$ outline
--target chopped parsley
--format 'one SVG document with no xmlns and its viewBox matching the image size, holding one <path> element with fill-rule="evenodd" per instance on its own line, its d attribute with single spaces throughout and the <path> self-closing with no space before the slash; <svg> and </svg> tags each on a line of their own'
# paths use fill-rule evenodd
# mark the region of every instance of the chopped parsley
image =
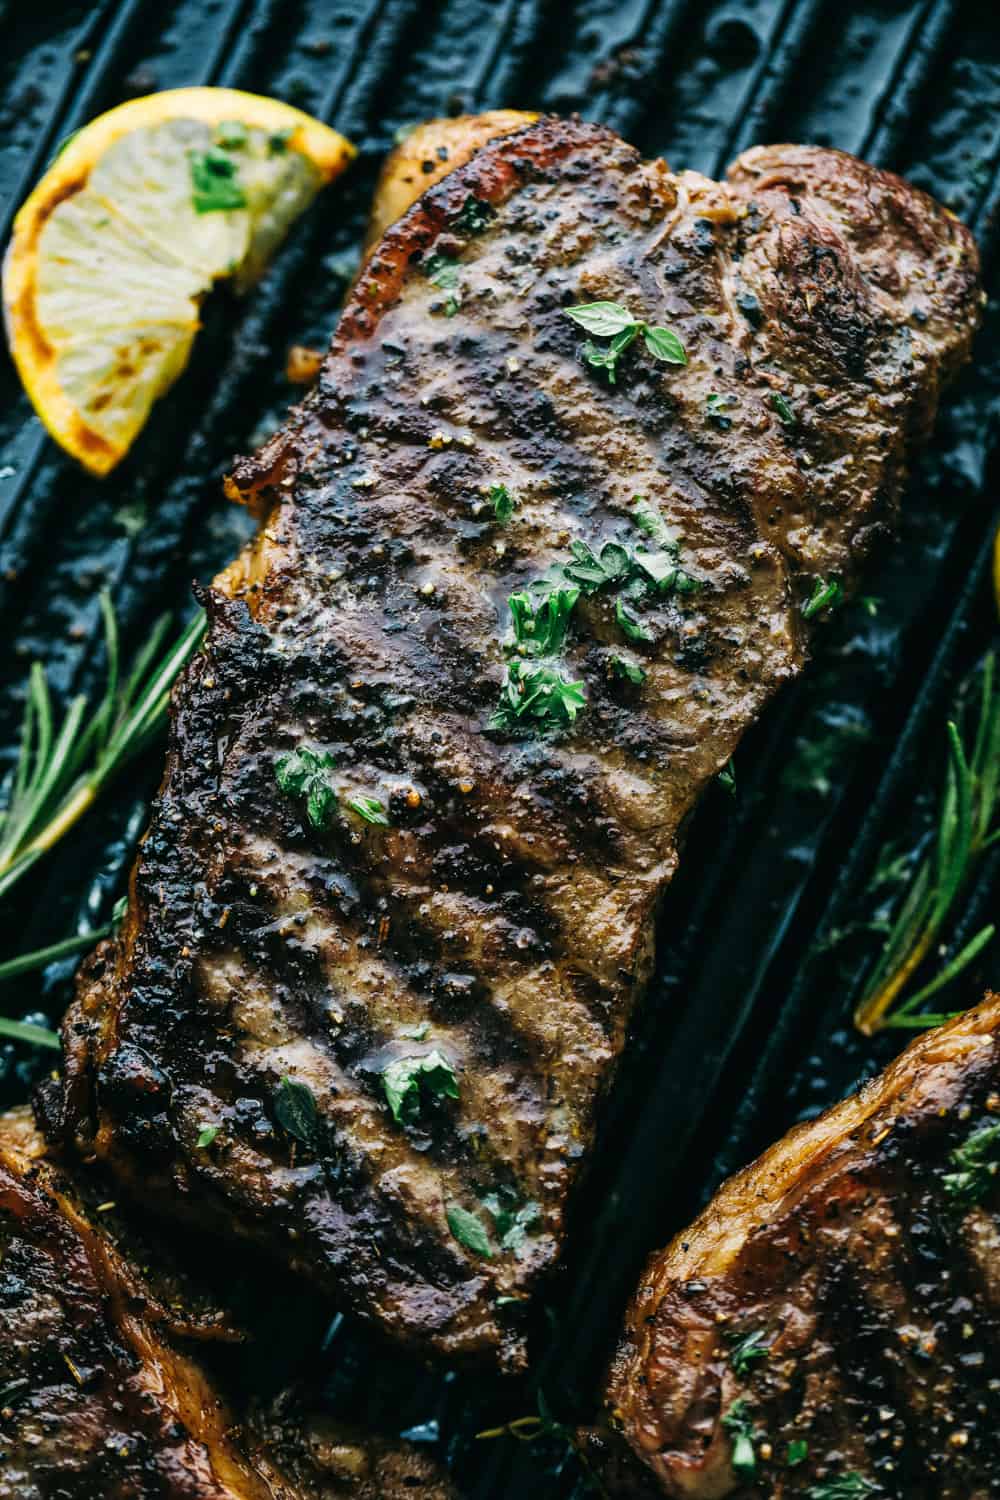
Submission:
<svg viewBox="0 0 1000 1500">
<path fill-rule="evenodd" d="M 246 127 L 241 121 L 223 121 L 215 128 L 214 139 L 216 145 L 224 150 L 242 149 L 247 145 L 249 137 Z"/>
<path fill-rule="evenodd" d="M 482 233 L 496 216 L 496 212 L 489 202 L 481 200 L 470 194 L 467 198 L 463 207 L 451 223 L 451 228 L 458 233 L 476 235 Z"/>
<path fill-rule="evenodd" d="M 213 1143 L 219 1132 L 219 1126 L 209 1126 L 202 1129 L 197 1138 L 196 1143 L 196 1149 L 205 1149 Z"/>
<path fill-rule="evenodd" d="M 384 804 L 377 798 L 365 794 L 348 800 L 347 805 L 349 809 L 353 811 L 370 824 L 387 828 L 390 824 Z"/>
<path fill-rule="evenodd" d="M 731 1465 L 735 1474 L 745 1477 L 752 1477 L 756 1471 L 756 1455 L 754 1447 L 754 1426 L 745 1399 L 740 1399 L 734 1402 L 722 1419 L 722 1427 L 732 1439 L 733 1445 L 731 1459 Z"/>
<path fill-rule="evenodd" d="M 770 398 L 771 404 L 783 425 L 790 428 L 797 426 L 797 417 L 783 395 L 777 392 L 772 392 Z"/>
<path fill-rule="evenodd" d="M 828 581 L 821 579 L 817 579 L 812 594 L 809 599 L 802 607 L 803 618 L 810 619 L 826 608 L 835 606 L 840 602 L 843 596 L 843 590 L 839 581 L 835 579 Z"/>
<path fill-rule="evenodd" d="M 488 497 L 493 509 L 495 518 L 500 525 L 506 525 L 511 518 L 518 502 L 505 484 L 494 484 L 489 487 Z"/>
<path fill-rule="evenodd" d="M 218 147 L 212 147 L 203 152 L 189 152 L 189 161 L 192 185 L 192 204 L 199 214 L 245 208 L 247 201 L 246 196 L 238 181 L 238 163 L 224 150 Z"/>
<path fill-rule="evenodd" d="M 484 1196 L 481 1201 L 493 1220 L 496 1234 L 502 1251 L 511 1251 L 518 1258 L 528 1231 L 541 1215 L 540 1205 L 533 1201 L 519 1204 L 516 1193 L 508 1187 L 503 1187 L 496 1193 Z"/>
<path fill-rule="evenodd" d="M 649 642 L 654 638 L 640 620 L 628 611 L 621 598 L 616 599 L 615 610 L 616 620 L 626 637 L 631 640 Z"/>
<path fill-rule="evenodd" d="M 949 1162 L 957 1170 L 944 1174 L 942 1180 L 944 1189 L 954 1205 L 962 1209 L 969 1209 L 982 1203 L 989 1194 L 1000 1168 L 1000 1121 L 982 1125 L 972 1132 L 966 1141 L 950 1153 Z"/>
<path fill-rule="evenodd" d="M 769 1348 L 764 1342 L 764 1333 L 758 1330 L 749 1334 L 735 1344 L 728 1355 L 730 1367 L 737 1376 L 742 1378 L 749 1374 L 754 1364 L 769 1357 Z"/>
<path fill-rule="evenodd" d="M 531 656 L 549 656 L 558 654 L 564 643 L 571 615 L 580 594 L 579 587 L 542 580 L 527 590 L 510 595 L 508 601 L 511 617 L 514 644 L 519 654 Z M 538 600 L 537 605 L 532 598 L 533 591 Z"/>
<path fill-rule="evenodd" d="M 439 1051 L 435 1050 L 422 1057 L 406 1057 L 395 1060 L 386 1067 L 382 1075 L 383 1089 L 394 1119 L 399 1124 L 414 1124 L 419 1120 L 422 1101 L 425 1096 L 433 1100 L 455 1099 L 459 1097 L 458 1081 L 452 1064 Z"/>
<path fill-rule="evenodd" d="M 492 1258 L 492 1250 L 486 1228 L 479 1216 L 454 1203 L 446 1209 L 446 1218 L 450 1232 L 457 1241 L 472 1252 L 485 1258 Z"/>
<path fill-rule="evenodd" d="M 423 267 L 425 274 L 432 284 L 448 294 L 445 301 L 445 312 L 448 317 L 455 316 L 461 304 L 461 297 L 458 289 L 459 281 L 459 262 L 454 258 L 437 252 L 428 258 Z"/>
<path fill-rule="evenodd" d="M 499 730 L 524 730 L 534 726 L 552 730 L 572 723 L 587 701 L 583 683 L 570 681 L 560 669 L 538 662 L 518 659 L 510 661 L 501 690 L 501 702 L 489 721 L 491 728 Z"/>
<path fill-rule="evenodd" d="M 618 361 L 630 346 L 641 336 L 648 353 L 658 360 L 676 365 L 687 365 L 685 348 L 676 334 L 664 327 L 650 325 L 634 316 L 621 304 L 609 301 L 594 302 L 564 309 L 565 315 L 591 335 L 610 339 L 607 346 L 596 345 L 590 338 L 584 346 L 584 358 L 592 367 L 606 370 L 610 384 L 615 385 Z"/>
<path fill-rule="evenodd" d="M 328 774 L 335 764 L 333 756 L 326 752 L 317 752 L 307 747 L 300 747 L 294 751 L 281 757 L 275 763 L 275 777 L 280 790 L 291 796 L 305 800 L 307 818 L 314 828 L 324 829 L 338 800 Z"/>
<path fill-rule="evenodd" d="M 808 1500 L 863 1500 L 867 1497 L 878 1493 L 878 1486 L 857 1472 L 852 1472 L 812 1486 L 807 1492 Z"/>
<path fill-rule="evenodd" d="M 795 1467 L 803 1463 L 808 1456 L 809 1448 L 808 1442 L 802 1439 L 793 1439 L 787 1444 L 786 1462 L 789 1467 Z"/>
<path fill-rule="evenodd" d="M 314 1095 L 307 1085 L 294 1081 L 286 1074 L 274 1094 L 274 1111 L 276 1119 L 283 1129 L 307 1146 L 315 1146 L 319 1132 L 319 1115 Z"/>
<path fill-rule="evenodd" d="M 612 670 L 618 675 L 637 685 L 645 681 L 647 674 L 646 670 L 638 663 L 619 654 L 615 654 L 611 659 Z"/>
<path fill-rule="evenodd" d="M 607 585 L 628 579 L 632 564 L 628 549 L 619 543 L 608 541 L 602 547 L 598 556 L 586 542 L 576 538 L 571 544 L 570 550 L 574 561 L 564 565 L 561 572 L 585 594 L 590 595 Z"/>
</svg>

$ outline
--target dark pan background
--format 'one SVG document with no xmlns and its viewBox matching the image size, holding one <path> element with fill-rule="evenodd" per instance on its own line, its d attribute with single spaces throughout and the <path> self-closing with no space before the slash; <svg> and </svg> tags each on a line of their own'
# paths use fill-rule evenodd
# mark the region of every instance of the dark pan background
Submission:
<svg viewBox="0 0 1000 1500">
<path fill-rule="evenodd" d="M 193 367 L 159 410 L 129 459 L 104 483 L 89 479 L 44 436 L 5 357 L 0 374 L 0 608 L 3 766 L 12 763 L 27 665 L 40 657 L 59 696 L 96 687 L 103 669 L 96 590 L 111 586 L 128 643 L 138 642 L 158 611 L 187 608 L 191 578 L 207 580 L 248 535 L 247 517 L 222 499 L 219 480 L 229 457 L 267 435 L 296 395 L 283 376 L 288 345 L 325 342 L 334 323 L 379 161 L 399 127 L 426 116 L 505 105 L 571 111 L 611 124 L 645 151 L 714 175 L 745 145 L 785 139 L 833 144 L 903 172 L 938 195 L 980 234 L 991 292 L 996 285 L 995 218 L 1000 188 L 1000 14 L 984 0 L 742 0 L 351 0 L 180 0 L 115 0 L 75 5 L 0 3 L 0 213 L 5 241 L 12 214 L 65 135 L 100 111 L 147 91 L 197 83 L 235 85 L 290 100 L 338 126 L 361 146 L 360 162 L 306 217 L 258 290 L 241 304 L 222 293 L 210 303 Z M 605 1122 L 602 1147 L 576 1204 L 571 1250 L 538 1332 L 535 1379 L 558 1416 L 585 1417 L 641 1261 L 691 1215 L 719 1180 L 801 1116 L 836 1098 L 897 1050 L 898 1038 L 866 1043 L 849 1031 L 850 1001 L 862 969 L 856 945 L 823 946 L 833 930 L 869 914 L 875 853 L 888 836 L 907 848 L 922 831 L 921 806 L 940 773 L 944 726 L 956 685 L 996 633 L 988 565 L 997 509 L 992 454 L 1000 410 L 1000 318 L 991 302 L 975 365 L 954 395 L 907 494 L 900 542 L 871 569 L 878 614 L 847 606 L 820 637 L 811 674 L 789 691 L 737 753 L 737 797 L 713 788 L 698 811 L 663 918 L 658 976 Z M 568 1495 L 581 1480 L 559 1443 L 474 1442 L 476 1430 L 534 1410 L 535 1389 L 411 1367 L 336 1319 L 322 1357 L 333 1408 L 420 1432 L 450 1459 L 468 1496 Z M 132 769 L 2 912 L 4 957 L 105 919 L 124 879 L 162 758 L 158 750 Z M 56 1021 L 66 1000 L 72 963 L 4 989 L 0 1010 Z M 0 1051 L 1 1102 L 22 1099 L 47 1059 L 8 1046 Z M 1000 938 L 944 999 L 957 1009 L 1000 980 Z M 999 854 L 970 895 L 959 935 L 975 933 L 993 910 Z"/>
</svg>

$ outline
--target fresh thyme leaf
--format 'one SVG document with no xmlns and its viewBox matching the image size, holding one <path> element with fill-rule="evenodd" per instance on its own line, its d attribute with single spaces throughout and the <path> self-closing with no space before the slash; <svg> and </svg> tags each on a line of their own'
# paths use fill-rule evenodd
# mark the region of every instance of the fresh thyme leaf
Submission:
<svg viewBox="0 0 1000 1500">
<path fill-rule="evenodd" d="M 643 337 L 646 348 L 654 357 L 661 361 L 685 366 L 688 362 L 683 342 L 671 331 L 663 327 L 650 327 L 643 324 Z"/>
<path fill-rule="evenodd" d="M 770 398 L 771 404 L 783 425 L 790 428 L 797 427 L 798 419 L 784 396 L 777 392 L 772 392 Z"/>
<path fill-rule="evenodd" d="M 638 327 L 638 322 L 628 310 L 620 304 L 612 301 L 600 301 L 592 303 L 577 305 L 564 309 L 565 315 L 591 335 L 609 337 Z"/>
<path fill-rule="evenodd" d="M 196 1143 L 196 1149 L 205 1149 L 213 1143 L 219 1132 L 219 1126 L 209 1126 L 202 1129 L 198 1136 Z"/>
<path fill-rule="evenodd" d="M 629 613 L 621 598 L 617 598 L 615 608 L 615 615 L 617 622 L 629 640 L 648 642 L 653 639 L 652 635 L 636 617 Z"/>
<path fill-rule="evenodd" d="M 841 584 L 835 579 L 828 581 L 821 579 L 817 579 L 812 594 L 809 599 L 802 607 L 803 618 L 810 619 L 826 608 L 834 606 L 840 602 L 843 592 Z"/>
<path fill-rule="evenodd" d="M 943 1175 L 942 1182 L 945 1191 L 955 1206 L 964 1210 L 980 1205 L 990 1192 L 1000 1168 L 1000 1121 L 979 1126 L 963 1144 L 951 1152 L 949 1161 L 958 1170 Z"/>
<path fill-rule="evenodd" d="M 736 1376 L 741 1378 L 749 1374 L 754 1364 L 769 1357 L 770 1349 L 764 1341 L 763 1331 L 757 1330 L 749 1334 L 734 1345 L 728 1356 L 730 1366 Z"/>
<path fill-rule="evenodd" d="M 485 1258 L 492 1258 L 492 1250 L 486 1229 L 479 1217 L 457 1204 L 451 1204 L 446 1211 L 446 1217 L 450 1232 L 457 1241 L 472 1252 Z"/>
<path fill-rule="evenodd" d="M 802 1439 L 793 1439 L 788 1444 L 786 1454 L 786 1462 L 789 1467 L 795 1467 L 801 1464 L 808 1457 L 809 1447 L 808 1442 Z"/>
<path fill-rule="evenodd" d="M 476 235 L 482 233 L 496 216 L 495 210 L 488 201 L 478 199 L 471 194 L 467 197 L 463 207 L 451 223 L 451 228 L 458 233 Z"/>
<path fill-rule="evenodd" d="M 274 1111 L 276 1119 L 283 1129 L 307 1146 L 314 1147 L 319 1133 L 319 1116 L 315 1098 L 310 1088 L 305 1084 L 294 1081 L 286 1074 L 274 1094 Z"/>
<path fill-rule="evenodd" d="M 494 484 L 489 487 L 488 498 L 493 507 L 495 518 L 500 525 L 506 525 L 512 517 L 515 508 L 518 503 L 505 484 Z"/>
<path fill-rule="evenodd" d="M 282 756 L 275 763 L 275 778 L 280 789 L 287 794 L 305 800 L 307 817 L 312 826 L 318 829 L 325 828 L 338 799 L 328 773 L 335 765 L 334 757 L 327 752 L 317 752 L 303 745 L 290 753 Z"/>
<path fill-rule="evenodd" d="M 196 212 L 200 214 L 244 208 L 247 203 L 246 196 L 238 180 L 238 163 L 225 151 L 215 146 L 203 152 L 189 152 L 189 161 L 192 185 L 192 202 Z"/>
<path fill-rule="evenodd" d="M 461 304 L 461 297 L 458 289 L 460 265 L 455 258 L 443 254 L 437 253 L 432 255 L 424 262 L 423 271 L 432 284 L 448 294 L 446 298 L 445 307 L 446 316 L 454 316 Z"/>
<path fill-rule="evenodd" d="M 733 1441 L 731 1460 L 731 1466 L 735 1474 L 745 1477 L 752 1477 L 756 1471 L 756 1455 L 754 1447 L 754 1426 L 746 1401 L 741 1398 L 732 1404 L 727 1412 L 722 1418 L 721 1425 Z"/>
<path fill-rule="evenodd" d="M 390 821 L 383 803 L 375 797 L 364 795 L 347 800 L 347 806 L 370 824 L 383 827 L 390 827 Z"/>
<path fill-rule="evenodd" d="M 527 591 L 509 595 L 508 606 L 511 614 L 514 642 L 519 652 L 532 656 L 546 656 L 558 654 L 565 640 L 570 618 L 581 590 L 573 585 L 551 586 L 546 585 L 539 603 L 535 605 Z"/>
<path fill-rule="evenodd" d="M 31 669 L 21 731 L 21 756 L 3 788 L 6 802 L 0 816 L 0 897 L 7 892 L 85 813 L 119 771 L 157 736 L 165 726 L 170 692 L 177 675 L 201 642 L 205 627 L 205 614 L 199 610 L 169 649 L 160 656 L 170 622 L 165 616 L 158 620 L 124 680 L 120 680 L 118 629 L 109 595 L 104 590 L 99 597 L 108 666 L 105 689 L 99 703 L 92 707 L 83 696 L 75 697 L 57 728 L 44 669 L 36 662 Z"/>
<path fill-rule="evenodd" d="M 640 684 L 645 681 L 647 674 L 646 670 L 637 662 L 616 654 L 611 659 L 612 668 L 618 676 L 625 678 L 635 684 Z"/>
<path fill-rule="evenodd" d="M 586 704 L 584 683 L 569 681 L 560 669 L 541 663 L 516 659 L 509 663 L 502 688 L 500 705 L 490 719 L 490 727 L 497 730 L 523 731 L 535 726 L 546 728 L 559 728 L 574 722 L 577 714 Z"/>
<path fill-rule="evenodd" d="M 58 1034 L 46 1028 L 27 1022 L 20 1022 L 4 1017 L 0 1017 L 0 1037 L 58 1051 L 61 1045 Z"/>
<path fill-rule="evenodd" d="M 807 1493 L 808 1500 L 862 1500 L 879 1492 L 878 1486 L 863 1476 L 855 1472 L 849 1473 L 820 1483 L 811 1487 Z"/>
<path fill-rule="evenodd" d="M 450 1062 L 439 1051 L 435 1050 L 422 1057 L 406 1057 L 395 1060 L 386 1067 L 382 1076 L 384 1093 L 396 1123 L 413 1124 L 419 1119 L 422 1092 L 433 1099 L 459 1098 L 459 1088 L 456 1074 Z"/>
</svg>

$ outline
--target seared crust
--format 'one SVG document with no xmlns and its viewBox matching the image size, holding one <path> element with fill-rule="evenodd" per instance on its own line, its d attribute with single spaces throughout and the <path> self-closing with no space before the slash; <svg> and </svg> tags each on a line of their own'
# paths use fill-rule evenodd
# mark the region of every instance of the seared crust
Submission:
<svg viewBox="0 0 1000 1500">
<path fill-rule="evenodd" d="M 966 1500 L 1000 1493 L 1000 1230 L 1000 1177 L 1000 997 L 990 996 L 981 1006 L 913 1043 L 881 1076 L 813 1122 L 802 1124 L 722 1188 L 699 1219 L 650 1262 L 631 1309 L 606 1392 L 612 1429 L 593 1438 L 593 1453 L 620 1463 L 615 1447 L 624 1438 L 670 1497 L 810 1496 L 851 1474 L 878 1488 L 855 1491 L 915 1500 Z M 733 1436 L 722 1420 L 741 1399 L 756 1435 L 757 1471 L 750 1483 L 733 1470 Z M 982 1128 L 996 1127 L 975 1190 L 955 1183 L 963 1162 L 953 1156 Z M 767 1350 L 742 1364 L 734 1351 L 751 1335 Z M 805 1456 L 789 1467 L 789 1445 L 805 1445 Z M 630 1478 L 617 1493 L 637 1493 Z"/>
<path fill-rule="evenodd" d="M 167 775 L 135 872 L 131 916 L 120 940 L 87 973 L 66 1024 L 66 1127 L 79 1148 L 102 1156 L 154 1207 L 257 1241 L 393 1333 L 452 1356 L 492 1351 L 509 1368 L 524 1361 L 523 1305 L 560 1252 L 567 1195 L 592 1139 L 596 1111 L 651 965 L 654 916 L 688 811 L 768 700 L 804 663 L 807 633 L 799 605 L 819 576 L 850 580 L 873 535 L 893 520 L 908 437 L 924 430 L 943 374 L 966 355 L 980 307 L 975 248 L 963 228 L 915 189 L 828 151 L 796 152 L 796 186 L 782 188 L 751 152 L 727 187 L 647 161 L 602 127 L 549 118 L 488 145 L 424 196 L 381 240 L 347 306 L 317 388 L 260 454 L 237 465 L 230 487 L 269 516 L 262 537 L 211 594 L 208 644 L 178 687 Z M 589 700 L 571 732 L 519 740 L 487 729 L 503 671 L 507 596 L 567 556 L 571 540 L 636 542 L 635 495 L 644 494 L 683 538 L 682 564 L 702 585 L 697 593 L 661 595 L 644 616 L 649 642 L 625 643 L 610 594 L 579 600 L 565 662 Z M 688 368 L 664 366 L 634 344 L 614 384 L 582 360 L 583 339 L 563 308 L 595 299 L 615 299 L 684 338 Z M 844 173 L 890 225 L 904 206 L 916 229 L 910 274 L 891 287 L 835 203 Z M 452 1062 L 461 1091 L 408 1124 L 393 1120 L 381 1084 L 388 1062 L 437 1048 Z M 333 757 L 340 811 L 320 830 L 275 783 L 275 760 L 303 742 Z M 484 1201 L 500 1193 L 529 1216 L 524 1237 L 485 1256 L 454 1238 L 447 1214 L 474 1213 L 492 1231 Z M 312 1089 L 322 1125 L 308 1148 L 280 1127 L 274 1097 L 286 1073 Z M 459 307 L 424 273 L 431 253 L 457 259 Z M 392 827 L 368 826 L 345 808 L 359 794 L 381 799 Z M 520 504 L 501 530 L 484 493 L 504 483 Z M 641 686 L 614 670 L 624 644 L 643 662 Z M 489 205 L 485 225 L 458 230 L 470 197 Z M 727 397 L 724 423 L 711 418 L 708 395 Z M 194 1144 L 208 1123 L 220 1126 L 211 1151 Z M 773 400 L 784 391 L 796 414 L 787 426 Z"/>
</svg>

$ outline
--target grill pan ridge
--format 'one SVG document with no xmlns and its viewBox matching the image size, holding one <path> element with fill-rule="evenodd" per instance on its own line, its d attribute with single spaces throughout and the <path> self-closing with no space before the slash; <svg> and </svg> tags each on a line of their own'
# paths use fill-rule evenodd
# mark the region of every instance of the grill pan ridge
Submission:
<svg viewBox="0 0 1000 1500">
<path fill-rule="evenodd" d="M 570 1248 L 538 1341 L 535 1375 L 549 1403 L 566 1421 L 590 1414 L 596 1383 L 642 1259 L 695 1211 L 717 1182 L 804 1113 L 816 1111 L 889 1058 L 896 1045 L 863 1041 L 848 1029 L 855 973 L 816 960 L 817 942 L 860 911 L 878 845 L 905 830 L 908 809 L 939 747 L 956 684 L 994 637 L 988 558 L 996 518 L 994 441 L 1000 404 L 1000 316 L 995 305 L 1000 174 L 1000 27 L 979 0 L 708 0 L 299 0 L 182 0 L 166 6 L 138 0 L 44 7 L 7 3 L 0 215 L 6 240 L 13 212 L 64 136 L 98 111 L 149 90 L 209 82 L 274 94 L 328 119 L 362 147 L 358 165 L 299 225 L 260 288 L 243 303 L 210 303 L 196 360 L 119 472 L 103 484 L 81 475 L 45 438 L 6 358 L 0 376 L 0 614 L 5 642 L 0 733 L 5 768 L 15 755 L 22 686 L 32 658 L 46 662 L 58 698 L 94 688 L 102 672 L 96 589 L 111 587 L 127 643 L 138 641 L 160 609 L 183 604 L 191 577 L 205 580 L 240 547 L 250 522 L 221 498 L 219 478 L 228 460 L 276 425 L 295 396 L 282 375 L 289 343 L 326 343 L 343 289 L 343 263 L 358 240 L 379 159 L 399 127 L 429 115 L 509 105 L 571 111 L 612 125 L 644 151 L 714 175 L 744 146 L 783 139 L 832 144 L 904 173 L 946 201 L 979 235 L 991 299 L 973 365 L 947 403 L 933 444 L 910 483 L 900 542 L 879 563 L 877 617 L 844 609 L 817 642 L 813 672 L 787 692 L 737 752 L 737 798 L 712 791 L 694 817 L 680 870 L 664 905 L 657 974 L 605 1119 L 598 1155 L 574 1207 Z M 409 1367 L 336 1318 L 322 1359 L 333 1406 L 439 1438 L 468 1497 L 561 1496 L 588 1489 L 575 1466 L 511 1441 L 476 1442 L 474 1433 L 532 1409 L 533 1394 Z M 104 919 L 121 887 L 163 758 L 157 749 L 142 761 L 12 901 L 4 915 L 4 956 Z M 71 964 L 7 988 L 2 1009 L 56 1019 L 66 1001 Z M 1000 854 L 987 862 L 965 905 L 968 935 L 995 911 Z M 5 1104 L 22 1098 L 43 1064 L 7 1046 L 0 1071 Z M 969 1004 L 989 981 L 1000 987 L 1000 941 L 951 990 L 949 1005 Z M 804 789 L 796 768 L 821 734 L 835 740 L 826 793 Z"/>
</svg>

